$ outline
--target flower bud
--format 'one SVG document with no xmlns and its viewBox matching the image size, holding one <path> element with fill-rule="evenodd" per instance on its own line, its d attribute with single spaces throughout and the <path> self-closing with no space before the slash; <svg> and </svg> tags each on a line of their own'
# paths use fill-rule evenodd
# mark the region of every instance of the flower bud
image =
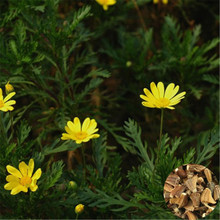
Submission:
<svg viewBox="0 0 220 220">
<path fill-rule="evenodd" d="M 159 0 L 153 0 L 154 5 L 155 4 L 158 4 Z"/>
<path fill-rule="evenodd" d="M 8 94 L 14 90 L 14 88 L 9 82 L 9 80 L 5 86 L 6 95 L 7 94 Z"/>
<path fill-rule="evenodd" d="M 73 189 L 74 190 L 78 189 L 76 188 L 78 187 L 76 182 L 74 181 L 69 181 L 69 188 Z"/>
<path fill-rule="evenodd" d="M 132 62 L 131 61 L 127 61 L 126 63 L 126 67 L 130 67 L 132 64 Z"/>
<path fill-rule="evenodd" d="M 82 204 L 78 204 L 75 208 L 75 213 L 77 214 L 81 214 L 84 210 L 84 205 Z"/>
<path fill-rule="evenodd" d="M 168 4 L 168 0 L 162 0 L 163 5 L 164 4 Z"/>
</svg>

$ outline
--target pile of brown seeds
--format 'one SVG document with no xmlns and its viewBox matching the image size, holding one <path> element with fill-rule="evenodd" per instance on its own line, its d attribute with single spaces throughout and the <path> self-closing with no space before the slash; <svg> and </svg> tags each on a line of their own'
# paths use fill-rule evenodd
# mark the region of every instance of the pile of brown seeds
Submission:
<svg viewBox="0 0 220 220">
<path fill-rule="evenodd" d="M 181 218 L 192 220 L 205 217 L 214 210 L 219 199 L 220 195 L 220 187 L 216 178 L 211 171 L 207 168 L 201 165 L 195 164 L 188 164 L 179 167 L 172 172 L 167 178 L 165 182 L 164 189 L 164 197 L 167 204 L 168 208 L 170 208 L 175 215 Z"/>
</svg>

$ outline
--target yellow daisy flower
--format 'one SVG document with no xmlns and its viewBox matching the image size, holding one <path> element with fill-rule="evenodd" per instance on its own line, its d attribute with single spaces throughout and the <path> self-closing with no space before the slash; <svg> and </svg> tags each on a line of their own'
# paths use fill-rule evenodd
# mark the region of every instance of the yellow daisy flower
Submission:
<svg viewBox="0 0 220 220">
<path fill-rule="evenodd" d="M 40 168 L 35 172 L 33 176 L 32 176 L 34 168 L 34 160 L 30 158 L 28 166 L 24 161 L 23 163 L 23 161 L 19 163 L 19 170 L 18 170 L 12 166 L 8 165 L 6 167 L 7 171 L 11 174 L 6 177 L 6 179 L 8 182 L 8 183 L 4 185 L 4 189 L 9 190 L 11 190 L 11 195 L 15 195 L 22 191 L 24 192 L 28 192 L 28 188 L 30 188 L 30 190 L 34 192 L 35 191 L 38 189 L 38 186 L 36 185 L 37 181 L 41 176 L 42 172 Z"/>
<path fill-rule="evenodd" d="M 97 124 L 97 123 L 94 119 L 86 118 L 81 127 L 81 123 L 78 117 L 75 117 L 73 121 L 74 122 L 70 121 L 67 122 L 67 126 L 65 126 L 65 129 L 67 133 L 63 133 L 61 138 L 62 140 L 66 140 L 70 139 L 76 141 L 77 144 L 79 144 L 83 142 L 87 142 L 91 139 L 93 138 L 97 138 L 101 135 L 97 134 L 93 134 L 98 131 Z"/>
<path fill-rule="evenodd" d="M 12 92 L 9 94 L 4 98 L 2 93 L 2 89 L 0 87 L 0 110 L 5 112 L 10 111 L 11 111 L 15 108 L 14 107 L 10 105 L 13 105 L 17 102 L 14 100 L 10 100 L 9 102 L 9 98 L 10 99 L 17 93 L 13 92 Z"/>
<path fill-rule="evenodd" d="M 150 85 L 151 91 L 151 92 L 146 88 L 143 90 L 145 94 L 146 95 L 140 95 L 140 97 L 144 100 L 142 103 L 143 106 L 151 108 L 163 108 L 174 109 L 174 107 L 173 106 L 179 103 L 186 93 L 185 91 L 180 93 L 181 94 L 176 95 L 179 90 L 179 86 L 174 84 L 175 83 L 170 83 L 167 87 L 165 91 L 164 86 L 165 85 L 161 82 L 158 83 L 156 87 L 156 84 L 153 82 L 152 81 Z"/>
<path fill-rule="evenodd" d="M 104 11 L 105 10 L 108 10 L 108 6 L 111 5 L 112 5 L 116 4 L 116 0 L 96 0 L 96 2 L 103 6 Z"/>
<path fill-rule="evenodd" d="M 8 94 L 13 91 L 14 91 L 14 87 L 11 85 L 9 81 L 8 81 L 6 85 L 5 84 L 5 88 L 6 94 Z"/>
</svg>

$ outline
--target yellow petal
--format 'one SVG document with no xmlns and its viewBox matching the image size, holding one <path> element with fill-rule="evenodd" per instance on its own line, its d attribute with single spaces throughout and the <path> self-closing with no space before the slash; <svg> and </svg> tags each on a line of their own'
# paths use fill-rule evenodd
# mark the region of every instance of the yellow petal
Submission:
<svg viewBox="0 0 220 220">
<path fill-rule="evenodd" d="M 22 175 L 19 170 L 18 170 L 12 166 L 8 165 L 7 164 L 6 168 L 9 173 L 19 178 L 22 178 Z"/>
<path fill-rule="evenodd" d="M 84 121 L 82 125 L 82 131 L 85 131 L 83 132 L 87 131 L 88 127 L 89 129 L 90 122 L 90 118 L 87 117 Z"/>
<path fill-rule="evenodd" d="M 74 132 L 67 126 L 65 126 L 65 131 L 69 134 L 73 134 Z"/>
<path fill-rule="evenodd" d="M 6 181 L 11 182 L 18 182 L 19 180 L 19 178 L 12 175 L 8 175 L 6 178 Z"/>
<path fill-rule="evenodd" d="M 155 108 L 155 105 L 151 104 L 153 103 L 146 102 L 142 102 L 142 105 L 146 107 L 153 108 Z"/>
<path fill-rule="evenodd" d="M 27 176 L 28 174 L 28 167 L 26 163 L 22 161 L 23 162 L 19 163 L 19 169 L 21 173 L 23 176 Z"/>
<path fill-rule="evenodd" d="M 74 123 L 76 127 L 76 131 L 81 131 L 81 123 L 78 117 L 75 117 L 74 119 Z"/>
<path fill-rule="evenodd" d="M 88 135 L 89 134 L 93 133 L 93 132 L 95 129 L 97 125 L 97 123 L 93 118 L 90 122 L 90 124 L 87 130 Z"/>
<path fill-rule="evenodd" d="M 106 10 L 108 10 L 108 6 L 107 5 L 103 5 L 103 9 Z"/>
<path fill-rule="evenodd" d="M 171 102 L 179 100 L 184 98 L 184 94 L 185 96 L 186 92 L 181 92 L 181 93 L 177 95 L 170 100 Z"/>
<path fill-rule="evenodd" d="M 20 182 L 15 181 L 11 181 L 13 182 L 10 182 L 4 185 L 4 189 L 7 190 L 11 190 L 21 184 L 18 183 Z"/>
<path fill-rule="evenodd" d="M 152 93 L 146 88 L 143 89 L 143 90 L 146 95 L 149 99 L 151 99 L 152 102 L 155 102 L 156 99 Z"/>
<path fill-rule="evenodd" d="M 0 100 L 3 100 L 2 89 L 0 87 Z"/>
<path fill-rule="evenodd" d="M 9 93 L 4 99 L 4 102 L 6 102 L 17 93 L 14 92 Z"/>
<path fill-rule="evenodd" d="M 36 185 L 30 185 L 30 189 L 33 193 L 34 192 L 38 189 L 38 186 L 35 184 Z"/>
<path fill-rule="evenodd" d="M 167 86 L 164 97 L 168 99 L 170 99 L 171 95 L 172 97 L 173 90 L 175 86 L 175 84 L 173 83 L 171 83 Z"/>
<path fill-rule="evenodd" d="M 90 131 L 92 132 L 87 132 L 88 135 L 90 135 L 98 131 L 100 129 L 97 128 L 93 130 Z"/>
<path fill-rule="evenodd" d="M 11 194 L 11 195 L 15 195 L 22 191 L 25 192 L 29 191 L 28 190 L 28 188 L 21 185 L 20 185 L 16 186 L 16 187 L 12 189 Z"/>
<path fill-rule="evenodd" d="M 41 176 L 42 172 L 40 167 L 38 170 L 37 168 L 37 170 L 34 174 L 32 178 L 32 180 L 38 180 Z"/>
<path fill-rule="evenodd" d="M 168 106 L 169 107 L 165 107 L 172 110 L 176 108 L 172 107 Z"/>
<path fill-rule="evenodd" d="M 4 104 L 10 105 L 8 106 L 16 104 L 16 101 L 14 100 L 9 100 L 11 101 L 8 101 Z"/>
<path fill-rule="evenodd" d="M 161 82 L 160 81 L 157 85 L 157 86 L 159 93 L 160 98 L 163 98 L 164 96 L 164 84 Z"/>
<path fill-rule="evenodd" d="M 62 140 L 75 140 L 75 137 L 72 133 L 71 135 L 66 133 L 62 133 L 61 141 Z"/>
<path fill-rule="evenodd" d="M 34 160 L 32 159 L 29 160 L 28 169 L 28 176 L 31 177 L 33 173 L 34 167 Z"/>
<path fill-rule="evenodd" d="M 159 99 L 159 93 L 155 83 L 153 82 L 151 82 L 150 86 L 153 96 L 157 99 Z"/>
</svg>

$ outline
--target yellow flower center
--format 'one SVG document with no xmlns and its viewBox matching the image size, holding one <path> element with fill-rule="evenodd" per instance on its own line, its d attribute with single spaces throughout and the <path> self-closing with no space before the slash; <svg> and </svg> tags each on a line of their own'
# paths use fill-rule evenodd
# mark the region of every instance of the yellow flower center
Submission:
<svg viewBox="0 0 220 220">
<path fill-rule="evenodd" d="M 0 100 L 0 107 L 1 109 L 4 105 L 4 104 L 3 100 Z"/>
<path fill-rule="evenodd" d="M 169 106 L 170 102 L 170 100 L 166 98 L 160 98 L 159 101 L 159 107 L 163 108 Z"/>
<path fill-rule="evenodd" d="M 82 140 L 86 138 L 87 137 L 87 133 L 85 132 L 79 131 L 81 132 L 76 133 L 76 135 L 75 135 L 78 140 Z"/>
<path fill-rule="evenodd" d="M 31 177 L 27 176 L 23 176 L 20 180 L 20 184 L 24 186 L 30 185 L 32 181 Z"/>
</svg>

